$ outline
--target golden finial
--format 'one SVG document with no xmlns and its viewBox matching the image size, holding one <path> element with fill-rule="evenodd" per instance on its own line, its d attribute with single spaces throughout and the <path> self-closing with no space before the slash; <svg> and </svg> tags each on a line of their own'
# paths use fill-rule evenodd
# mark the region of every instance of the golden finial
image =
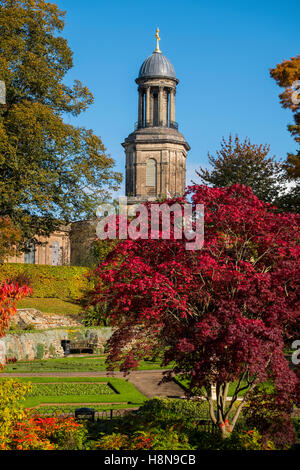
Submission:
<svg viewBox="0 0 300 470">
<path fill-rule="evenodd" d="M 159 48 L 159 43 L 160 39 L 159 32 L 159 28 L 157 28 L 156 31 L 156 36 L 155 34 L 156 40 L 156 50 L 154 52 L 162 53 L 161 52 Z"/>
</svg>

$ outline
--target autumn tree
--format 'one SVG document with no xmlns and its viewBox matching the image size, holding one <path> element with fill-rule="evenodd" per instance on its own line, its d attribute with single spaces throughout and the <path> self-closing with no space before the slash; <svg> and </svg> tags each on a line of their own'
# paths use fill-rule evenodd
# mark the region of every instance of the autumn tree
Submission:
<svg viewBox="0 0 300 470">
<path fill-rule="evenodd" d="M 10 256 L 16 255 L 18 252 L 18 247 L 21 241 L 22 237 L 21 230 L 14 225 L 9 217 L 0 217 L 0 263 L 6 260 Z"/>
<path fill-rule="evenodd" d="M 288 129 L 291 134 L 297 143 L 300 144 L 300 55 L 299 55 L 288 60 L 285 60 L 274 68 L 270 70 L 270 75 L 280 87 L 284 88 L 284 91 L 279 95 L 281 104 L 283 108 L 292 110 L 294 117 L 294 123 L 288 125 Z M 294 181 L 295 182 L 290 191 L 282 198 L 281 205 L 287 209 L 290 207 L 295 211 L 299 212 L 300 206 L 300 147 L 296 153 L 288 153 L 284 166 L 286 173 L 287 180 Z"/>
<path fill-rule="evenodd" d="M 0 284 L 0 338 L 5 335 L 5 331 L 8 327 L 12 316 L 16 313 L 16 309 L 17 301 L 27 296 L 32 293 L 32 289 L 25 285 L 20 287 L 17 283 L 5 282 Z"/>
<path fill-rule="evenodd" d="M 273 388 L 277 400 L 290 406 L 296 396 L 297 378 L 290 368 L 284 353 L 299 336 L 299 215 L 275 212 L 270 205 L 259 200 L 248 187 L 237 185 L 225 188 L 191 187 L 188 194 L 195 210 L 197 204 L 204 204 L 204 244 L 201 250 L 186 250 L 186 239 L 175 238 L 172 231 L 170 239 L 145 239 L 141 236 L 134 240 L 121 240 L 95 272 L 99 280 L 94 291 L 93 304 L 107 306 L 106 314 L 116 329 L 109 342 L 108 366 L 126 371 L 137 367 L 139 360 L 159 351 L 163 354 L 163 366 L 171 365 L 170 375 L 176 374 L 188 379 L 191 394 L 205 397 L 208 403 L 211 420 L 219 428 L 224 438 L 230 435 L 250 394 L 259 384 L 269 382 Z M 182 204 L 184 199 L 165 201 L 169 206 L 175 203 Z"/>
<path fill-rule="evenodd" d="M 199 167 L 201 168 L 195 172 L 200 178 L 201 183 L 214 187 L 226 187 L 236 183 L 245 185 L 250 187 L 258 198 L 266 202 L 274 202 L 278 196 L 280 187 L 278 181 L 281 169 L 279 163 L 275 161 L 274 157 L 268 157 L 270 148 L 266 145 L 259 145 L 251 144 L 250 140 L 246 138 L 242 143 L 237 135 L 234 139 L 231 134 L 227 141 L 223 138 L 221 144 L 221 148 L 217 151 L 215 156 L 208 154 L 208 160 L 211 168 Z"/>
<path fill-rule="evenodd" d="M 13 223 L 20 226 L 26 239 L 31 239 L 37 234 L 47 235 L 58 227 L 60 223 L 94 215 L 94 209 L 99 203 L 108 197 L 110 190 L 117 188 L 122 176 L 113 170 L 114 160 L 106 154 L 106 150 L 100 138 L 89 129 L 74 126 L 63 121 L 66 115 L 77 116 L 88 108 L 93 102 L 92 93 L 78 80 L 70 87 L 63 82 L 66 73 L 73 67 L 73 55 L 65 39 L 61 36 L 65 23 L 65 13 L 54 4 L 41 0 L 0 0 L 0 79 L 6 83 L 6 105 L 0 105 L 0 216 L 9 216 Z"/>
</svg>

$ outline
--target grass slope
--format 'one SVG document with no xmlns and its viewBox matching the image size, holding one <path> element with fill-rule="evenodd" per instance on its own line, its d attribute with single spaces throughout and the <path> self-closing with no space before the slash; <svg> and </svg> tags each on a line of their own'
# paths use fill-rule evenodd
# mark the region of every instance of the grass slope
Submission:
<svg viewBox="0 0 300 470">
<path fill-rule="evenodd" d="M 82 311 L 82 307 L 77 303 L 70 301 L 60 299 L 56 298 L 40 298 L 28 297 L 19 301 L 17 307 L 18 309 L 29 308 L 33 308 L 38 310 L 44 313 L 62 315 L 76 316 Z"/>
</svg>

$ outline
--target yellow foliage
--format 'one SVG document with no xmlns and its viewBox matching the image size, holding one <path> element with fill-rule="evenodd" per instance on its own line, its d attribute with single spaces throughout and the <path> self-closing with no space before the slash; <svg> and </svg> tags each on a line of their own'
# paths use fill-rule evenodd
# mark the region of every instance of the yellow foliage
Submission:
<svg viewBox="0 0 300 470">
<path fill-rule="evenodd" d="M 0 382 L 0 449 L 6 449 L 11 437 L 11 431 L 14 425 L 24 417 L 26 413 L 22 406 L 22 402 L 24 399 L 26 394 L 31 391 L 31 383 L 22 383 L 11 379 Z"/>
</svg>

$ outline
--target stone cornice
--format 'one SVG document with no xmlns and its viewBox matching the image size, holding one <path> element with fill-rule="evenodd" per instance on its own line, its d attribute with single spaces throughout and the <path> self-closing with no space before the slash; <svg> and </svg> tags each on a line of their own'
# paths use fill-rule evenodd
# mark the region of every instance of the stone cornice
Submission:
<svg viewBox="0 0 300 470">
<path fill-rule="evenodd" d="M 158 144 L 167 143 L 178 144 L 183 145 L 186 150 L 190 150 L 190 145 L 186 141 L 183 135 L 177 131 L 167 128 L 156 128 L 160 129 L 157 133 L 149 130 L 154 128 L 147 128 L 145 129 L 141 129 L 130 134 L 121 145 L 126 149 L 126 147 L 132 144 L 151 144 L 160 143 Z"/>
</svg>

